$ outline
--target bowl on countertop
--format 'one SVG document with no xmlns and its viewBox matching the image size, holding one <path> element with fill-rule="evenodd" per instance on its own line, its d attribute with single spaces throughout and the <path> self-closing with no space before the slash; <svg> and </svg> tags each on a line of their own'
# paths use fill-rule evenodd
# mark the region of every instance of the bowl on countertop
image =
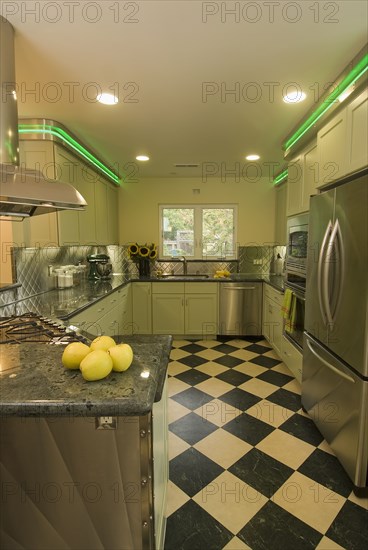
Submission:
<svg viewBox="0 0 368 550">
<path fill-rule="evenodd" d="M 96 263 L 96 269 L 98 274 L 101 278 L 106 279 L 110 277 L 112 272 L 112 264 L 110 263 Z"/>
</svg>

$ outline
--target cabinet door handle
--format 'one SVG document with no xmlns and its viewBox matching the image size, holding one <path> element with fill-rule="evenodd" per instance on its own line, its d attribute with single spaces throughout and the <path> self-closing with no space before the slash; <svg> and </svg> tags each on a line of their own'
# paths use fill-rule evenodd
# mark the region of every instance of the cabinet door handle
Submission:
<svg viewBox="0 0 368 550">
<path fill-rule="evenodd" d="M 269 313 L 272 313 L 272 306 L 273 305 L 269 304 Z"/>
</svg>

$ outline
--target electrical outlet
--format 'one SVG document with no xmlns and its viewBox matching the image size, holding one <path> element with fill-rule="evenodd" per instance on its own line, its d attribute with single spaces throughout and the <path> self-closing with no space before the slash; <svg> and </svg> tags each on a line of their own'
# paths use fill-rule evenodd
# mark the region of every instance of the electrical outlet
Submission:
<svg viewBox="0 0 368 550">
<path fill-rule="evenodd" d="M 115 417 L 106 416 L 102 416 L 100 417 L 96 417 L 95 421 L 96 427 L 96 429 L 116 429 L 117 425 L 117 418 Z"/>
</svg>

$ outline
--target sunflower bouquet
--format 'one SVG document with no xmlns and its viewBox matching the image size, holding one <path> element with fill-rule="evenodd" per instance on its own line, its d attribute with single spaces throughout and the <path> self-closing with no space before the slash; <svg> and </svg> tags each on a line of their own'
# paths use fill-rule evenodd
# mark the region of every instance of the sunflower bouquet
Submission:
<svg viewBox="0 0 368 550">
<path fill-rule="evenodd" d="M 133 261 L 137 261 L 142 258 L 145 258 L 152 261 L 157 258 L 157 247 L 155 243 L 141 245 L 137 243 L 132 243 L 128 248 L 128 252 L 130 257 Z"/>
</svg>

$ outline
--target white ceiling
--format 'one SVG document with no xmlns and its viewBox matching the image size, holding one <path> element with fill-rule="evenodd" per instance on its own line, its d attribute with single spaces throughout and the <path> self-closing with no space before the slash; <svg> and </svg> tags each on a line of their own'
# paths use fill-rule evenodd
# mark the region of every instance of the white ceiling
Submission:
<svg viewBox="0 0 368 550">
<path fill-rule="evenodd" d="M 16 29 L 16 74 L 19 87 L 19 116 L 34 116 L 55 119 L 65 125 L 111 164 L 118 163 L 122 172 L 126 163 L 134 162 L 137 154 L 148 154 L 152 160 L 140 166 L 140 176 L 176 177 L 201 175 L 203 163 L 215 163 L 212 167 L 232 168 L 237 161 L 244 167 L 246 154 L 256 152 L 262 156 L 260 162 L 284 162 L 280 143 L 314 103 L 326 84 L 332 82 L 367 42 L 367 4 L 365 0 L 326 1 L 230 2 L 203 2 L 199 0 L 172 0 L 73 2 L 63 0 L 59 2 L 3 2 L 3 13 Z M 303 103 L 292 105 L 283 104 L 281 93 L 283 88 L 294 81 L 309 95 Z M 118 85 L 120 104 L 110 107 L 93 102 L 97 89 L 117 89 Z M 206 82 L 220 90 L 203 101 L 202 92 Z M 175 163 L 200 163 L 199 169 L 176 169 Z M 224 92 L 237 87 L 245 93 L 238 98 Z M 226 10 L 239 6 L 239 22 Z M 271 92 L 271 82 L 275 83 L 273 99 Z M 61 95 L 53 101 L 56 89 Z M 36 89 L 35 95 L 25 92 Z"/>
</svg>

